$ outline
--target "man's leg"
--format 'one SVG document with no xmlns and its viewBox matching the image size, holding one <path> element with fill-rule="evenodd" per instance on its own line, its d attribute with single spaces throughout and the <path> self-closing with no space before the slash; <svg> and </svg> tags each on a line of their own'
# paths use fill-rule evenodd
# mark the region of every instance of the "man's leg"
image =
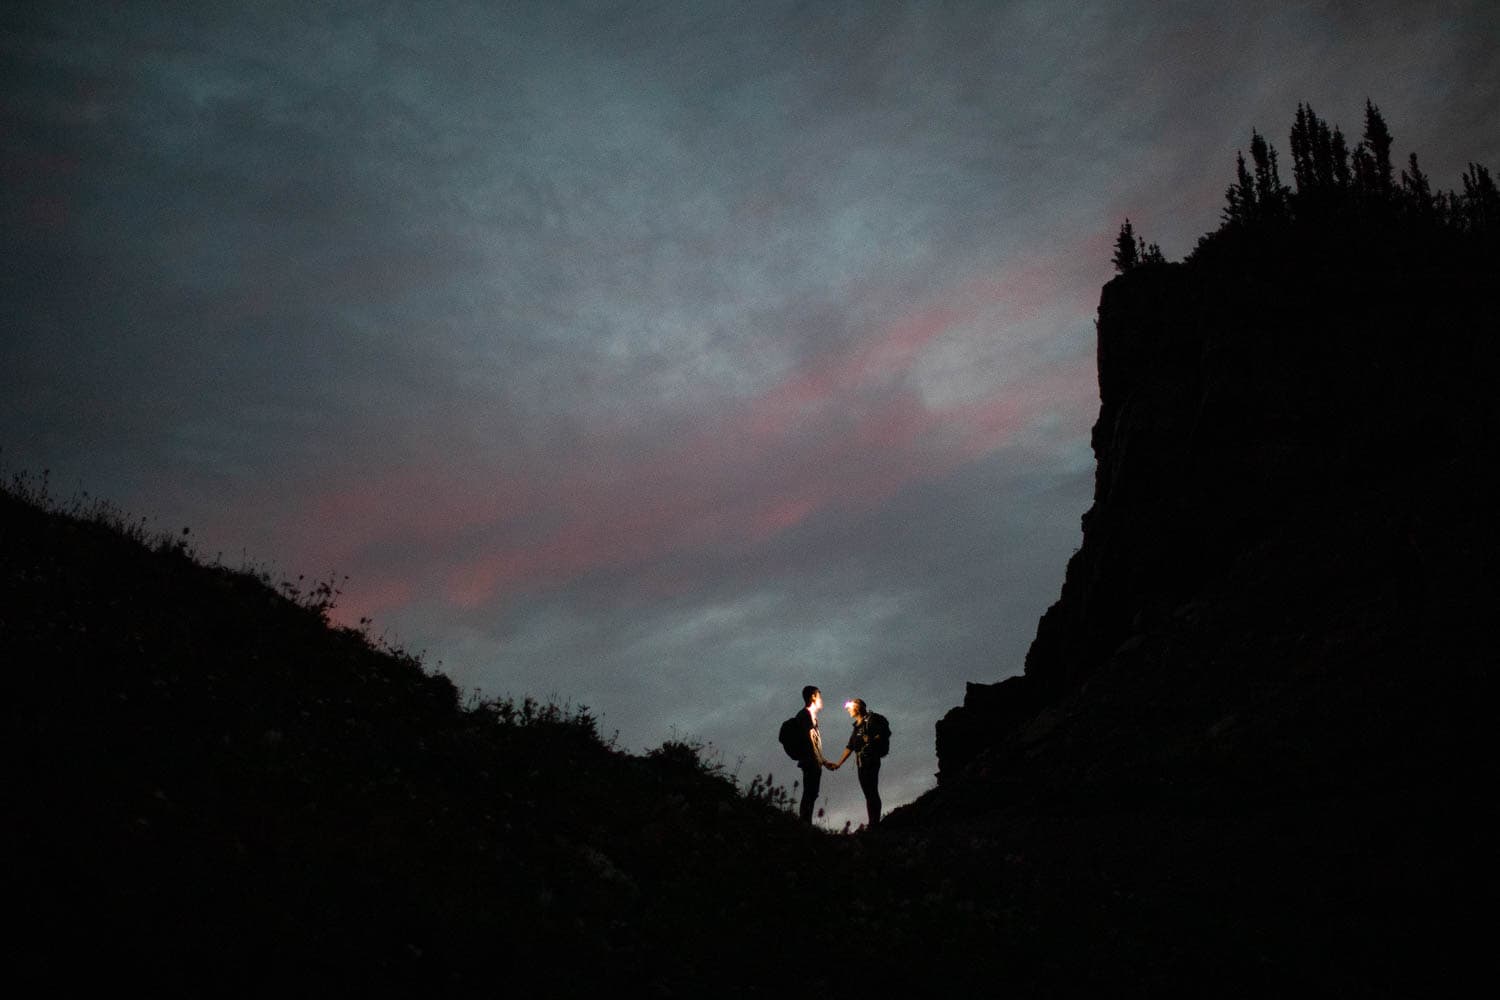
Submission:
<svg viewBox="0 0 1500 1000">
<path fill-rule="evenodd" d="M 805 822 L 812 823 L 816 799 L 820 789 L 822 770 L 821 766 L 815 764 L 811 766 L 801 766 L 803 781 L 803 793 L 800 808 L 800 817 Z"/>
<path fill-rule="evenodd" d="M 879 824 L 882 806 L 878 790 L 878 782 L 880 767 L 880 763 L 878 759 L 858 767 L 858 777 L 860 786 L 866 800 L 868 819 L 868 826 L 872 828 Z"/>
</svg>

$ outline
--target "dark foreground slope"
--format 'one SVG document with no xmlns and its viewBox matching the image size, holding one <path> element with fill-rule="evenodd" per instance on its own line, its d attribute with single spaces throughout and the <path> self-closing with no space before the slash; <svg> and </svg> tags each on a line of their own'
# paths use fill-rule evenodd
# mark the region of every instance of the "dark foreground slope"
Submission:
<svg viewBox="0 0 1500 1000">
<path fill-rule="evenodd" d="M 1447 982 L 1480 956 L 1490 890 L 1496 651 L 1500 343 L 1495 294 L 1500 274 L 1494 242 L 1385 215 L 1223 231 L 1185 263 L 1136 267 L 1105 286 L 1099 314 L 1100 417 L 1093 430 L 1097 491 L 1059 600 L 1043 617 L 1021 677 L 975 686 L 939 726 L 940 788 L 912 810 L 914 823 L 971 822 L 1075 843 L 1126 900 L 1121 917 L 1158 912 L 1188 948 L 1208 948 L 1236 981 L 1308 976 L 1361 993 L 1409 982 Z"/>
<path fill-rule="evenodd" d="M 7 978 L 54 996 L 82 979 L 172 995 L 489 995 L 531 985 L 583 992 L 624 982 L 664 985 L 701 981 L 706 968 L 779 939 L 769 922 L 781 897 L 811 883 L 813 835 L 766 797 L 749 798 L 680 744 L 638 758 L 600 740 L 588 713 L 505 703 L 461 706 L 451 683 L 412 659 L 325 624 L 314 599 L 290 600 L 255 576 L 197 564 L 172 544 L 148 546 L 105 525 L 48 511 L 0 493 L 0 653 L 3 657 L 6 817 L 0 851 L 6 910 L 24 930 L 7 940 Z M 742 888 L 707 907 L 705 897 L 729 882 Z M 706 934 L 709 912 L 733 930 Z M 689 961 L 678 953 L 685 938 L 695 945 Z M 766 877 L 762 856 L 780 866 Z"/>
</svg>

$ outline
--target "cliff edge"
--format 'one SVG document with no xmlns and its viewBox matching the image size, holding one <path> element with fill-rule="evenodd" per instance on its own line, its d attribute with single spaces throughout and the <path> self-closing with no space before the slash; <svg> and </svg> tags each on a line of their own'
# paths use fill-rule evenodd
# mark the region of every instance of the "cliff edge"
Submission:
<svg viewBox="0 0 1500 1000">
<path fill-rule="evenodd" d="M 1135 267 L 1104 286 L 1098 316 L 1099 417 L 1091 435 L 1097 462 L 1095 495 L 1058 601 L 1043 615 L 1020 677 L 969 686 L 966 698 L 937 725 L 940 783 L 999 781 L 1035 789 L 1109 785 L 1203 797 L 1300 794 L 1309 788 L 1418 783 L 1481 759 L 1485 707 L 1495 660 L 1491 624 L 1500 566 L 1495 465 L 1500 357 L 1493 302 L 1499 269 L 1494 241 L 1388 219 L 1364 219 L 1339 225 L 1288 222 L 1209 240 L 1185 263 Z"/>
</svg>

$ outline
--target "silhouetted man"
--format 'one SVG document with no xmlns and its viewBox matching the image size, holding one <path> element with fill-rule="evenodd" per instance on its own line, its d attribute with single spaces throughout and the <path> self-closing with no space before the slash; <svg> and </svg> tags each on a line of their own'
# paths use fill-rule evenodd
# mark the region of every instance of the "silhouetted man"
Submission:
<svg viewBox="0 0 1500 1000">
<path fill-rule="evenodd" d="M 800 807 L 800 817 L 805 822 L 811 823 L 814 815 L 815 801 L 820 789 L 822 767 L 830 766 L 823 757 L 820 731 L 818 727 L 818 715 L 822 707 L 821 691 L 815 686 L 808 686 L 803 689 L 804 708 L 796 717 L 800 726 L 807 731 L 808 746 L 806 755 L 797 760 L 802 774 L 803 792 Z"/>
<path fill-rule="evenodd" d="M 889 725 L 883 716 L 869 711 L 863 699 L 855 698 L 845 703 L 845 708 L 853 721 L 851 736 L 838 762 L 827 766 L 835 771 L 851 754 L 855 755 L 859 784 L 866 801 L 869 828 L 875 827 L 880 821 L 882 804 L 878 793 L 878 784 L 881 761 L 889 746 Z"/>
</svg>

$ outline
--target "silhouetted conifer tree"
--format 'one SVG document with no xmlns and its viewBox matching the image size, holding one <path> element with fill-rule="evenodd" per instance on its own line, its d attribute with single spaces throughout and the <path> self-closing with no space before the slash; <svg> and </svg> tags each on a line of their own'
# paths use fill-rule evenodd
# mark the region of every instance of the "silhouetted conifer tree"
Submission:
<svg viewBox="0 0 1500 1000">
<path fill-rule="evenodd" d="M 1226 189 L 1226 206 L 1223 211 L 1224 221 L 1229 224 L 1242 224 L 1253 220 L 1257 215 L 1256 193 L 1254 183 L 1247 169 L 1242 150 L 1237 153 L 1236 168 L 1236 181 Z"/>
<path fill-rule="evenodd" d="M 1353 190 L 1360 195 L 1371 196 L 1378 193 L 1378 188 L 1374 158 L 1366 145 L 1362 142 L 1353 151 L 1352 158 Z"/>
<path fill-rule="evenodd" d="M 1140 261 L 1140 254 L 1136 236 L 1131 221 L 1127 218 L 1120 230 L 1115 241 L 1115 251 L 1112 258 L 1113 263 L 1117 272 L 1124 273 L 1136 267 Z"/>
<path fill-rule="evenodd" d="M 1258 210 L 1256 214 L 1264 219 L 1284 214 L 1287 189 L 1282 185 L 1279 175 L 1276 150 L 1257 131 L 1252 130 L 1251 152 L 1255 167 L 1254 179 L 1255 201 Z"/>
<path fill-rule="evenodd" d="M 1332 191 L 1348 185 L 1348 153 L 1342 134 L 1337 128 L 1331 129 L 1326 121 L 1319 118 L 1310 104 L 1300 104 L 1290 137 L 1293 159 L 1294 179 L 1298 195 L 1322 198 Z"/>
<path fill-rule="evenodd" d="M 1330 140 L 1330 151 L 1331 165 L 1334 187 L 1341 189 L 1347 189 L 1351 187 L 1352 181 L 1352 172 L 1350 164 L 1350 155 L 1346 141 L 1340 129 L 1335 125 Z"/>
<path fill-rule="evenodd" d="M 1371 158 L 1370 187 L 1373 192 L 1380 195 L 1388 195 L 1394 190 L 1394 174 L 1391 158 L 1392 137 L 1378 108 L 1367 98 L 1365 118 L 1365 130 L 1362 145 L 1368 149 Z"/>
<path fill-rule="evenodd" d="M 1500 227 L 1500 193 L 1488 169 L 1480 164 L 1470 163 L 1463 177 L 1464 192 L 1462 212 L 1465 224 L 1472 232 L 1493 232 Z"/>
<path fill-rule="evenodd" d="M 1314 170 L 1318 184 L 1321 188 L 1329 190 L 1348 186 L 1348 150 L 1341 131 L 1335 126 L 1332 130 L 1326 121 L 1316 119 L 1309 106 L 1309 114 L 1316 126 L 1313 141 Z"/>
<path fill-rule="evenodd" d="M 1292 157 L 1294 183 L 1299 194 L 1308 193 L 1318 186 L 1314 160 L 1314 151 L 1317 122 L 1309 107 L 1299 102 L 1289 138 L 1289 144 Z"/>
<path fill-rule="evenodd" d="M 1141 241 L 1140 264 L 1160 264 L 1165 263 L 1165 258 L 1158 244 L 1152 243 L 1148 245 Z"/>
<path fill-rule="evenodd" d="M 1401 172 L 1401 187 L 1403 200 L 1408 210 L 1419 217 L 1427 218 L 1433 215 L 1434 209 L 1433 197 L 1428 178 L 1419 168 L 1417 154 L 1413 151 L 1409 156 L 1408 168 Z"/>
</svg>

